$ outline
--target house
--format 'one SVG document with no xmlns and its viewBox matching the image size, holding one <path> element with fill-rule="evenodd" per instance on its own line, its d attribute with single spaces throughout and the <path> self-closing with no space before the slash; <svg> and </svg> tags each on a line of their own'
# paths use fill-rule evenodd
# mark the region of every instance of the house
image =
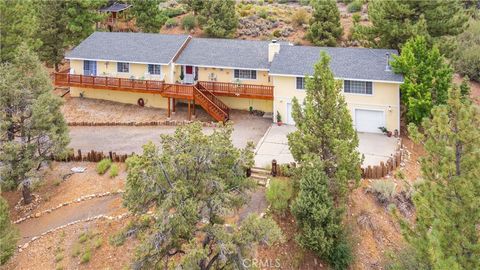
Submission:
<svg viewBox="0 0 480 270">
<path fill-rule="evenodd" d="M 69 86 L 72 96 L 102 99 L 167 109 L 168 116 L 175 111 L 175 107 L 178 102 L 187 103 L 190 114 L 195 115 L 195 105 L 199 105 L 217 121 L 224 121 L 228 119 L 230 109 L 247 110 L 262 110 L 275 121 L 277 111 L 287 124 L 294 124 L 291 114 L 292 98 L 297 97 L 301 102 L 305 96 L 305 77 L 313 74 L 313 65 L 318 61 L 321 51 L 326 51 L 331 57 L 331 68 L 336 79 L 342 82 L 345 98 L 352 115 L 354 127 L 360 132 L 380 132 L 378 127 L 383 126 L 392 131 L 400 128 L 400 101 L 399 86 L 403 81 L 403 77 L 392 72 L 389 66 L 390 55 L 398 53 L 394 50 L 354 48 L 334 48 L 299 46 L 273 41 L 254 41 L 227 39 L 195 38 L 185 35 L 169 35 L 138 33 L 121 33 L 95 32 L 65 56 L 70 62 L 70 70 L 55 74 L 55 84 L 61 86 Z"/>
</svg>

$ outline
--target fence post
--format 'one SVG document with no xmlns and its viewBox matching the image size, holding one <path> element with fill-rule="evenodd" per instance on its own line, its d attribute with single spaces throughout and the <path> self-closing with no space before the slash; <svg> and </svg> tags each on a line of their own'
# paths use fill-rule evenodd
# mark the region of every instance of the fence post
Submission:
<svg viewBox="0 0 480 270">
<path fill-rule="evenodd" d="M 276 177 L 278 173 L 277 162 L 274 158 L 272 161 L 272 167 L 271 172 L 272 176 Z"/>
</svg>

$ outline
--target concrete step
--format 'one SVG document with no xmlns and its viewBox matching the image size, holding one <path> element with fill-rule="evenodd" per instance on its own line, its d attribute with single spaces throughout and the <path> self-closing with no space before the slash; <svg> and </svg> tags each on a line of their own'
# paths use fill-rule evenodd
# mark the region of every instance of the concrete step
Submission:
<svg viewBox="0 0 480 270">
<path fill-rule="evenodd" d="M 269 186 L 270 178 L 266 178 L 268 179 L 261 180 L 257 180 L 257 185 L 264 186 L 262 187 L 267 187 Z"/>
<path fill-rule="evenodd" d="M 263 168 L 253 167 L 252 169 L 251 167 L 251 171 L 252 173 L 261 174 L 270 175 L 271 173 L 270 171 Z"/>
<path fill-rule="evenodd" d="M 268 176 L 263 175 L 256 173 L 252 173 L 251 176 L 251 178 L 261 180 L 265 180 L 269 178 Z"/>
</svg>

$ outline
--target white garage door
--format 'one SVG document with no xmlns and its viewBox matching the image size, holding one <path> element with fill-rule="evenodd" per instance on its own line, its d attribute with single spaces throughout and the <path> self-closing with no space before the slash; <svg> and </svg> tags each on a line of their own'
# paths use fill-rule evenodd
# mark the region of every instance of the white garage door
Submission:
<svg viewBox="0 0 480 270">
<path fill-rule="evenodd" d="M 356 130 L 359 132 L 382 133 L 378 128 L 385 126 L 385 122 L 384 111 L 369 110 L 357 109 L 355 111 L 355 120 Z"/>
</svg>

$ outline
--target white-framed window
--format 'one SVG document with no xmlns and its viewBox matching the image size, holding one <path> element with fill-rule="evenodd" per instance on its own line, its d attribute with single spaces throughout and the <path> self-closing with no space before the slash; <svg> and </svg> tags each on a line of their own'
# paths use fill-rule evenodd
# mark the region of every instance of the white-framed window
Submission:
<svg viewBox="0 0 480 270">
<path fill-rule="evenodd" d="M 128 73 L 129 71 L 129 63 L 123 62 L 117 62 L 117 72 L 124 73 Z"/>
<path fill-rule="evenodd" d="M 305 77 L 296 77 L 296 89 L 300 90 L 304 90 L 305 88 Z"/>
<path fill-rule="evenodd" d="M 234 78 L 237 79 L 250 79 L 255 80 L 257 77 L 257 71 L 255 70 L 243 70 L 235 69 L 234 72 Z"/>
<path fill-rule="evenodd" d="M 347 93 L 371 95 L 373 94 L 372 87 L 372 82 L 366 81 L 365 81 L 364 81 L 344 80 L 344 92 Z"/>
<path fill-rule="evenodd" d="M 148 73 L 152 75 L 161 75 L 161 65 L 148 64 Z"/>
</svg>

